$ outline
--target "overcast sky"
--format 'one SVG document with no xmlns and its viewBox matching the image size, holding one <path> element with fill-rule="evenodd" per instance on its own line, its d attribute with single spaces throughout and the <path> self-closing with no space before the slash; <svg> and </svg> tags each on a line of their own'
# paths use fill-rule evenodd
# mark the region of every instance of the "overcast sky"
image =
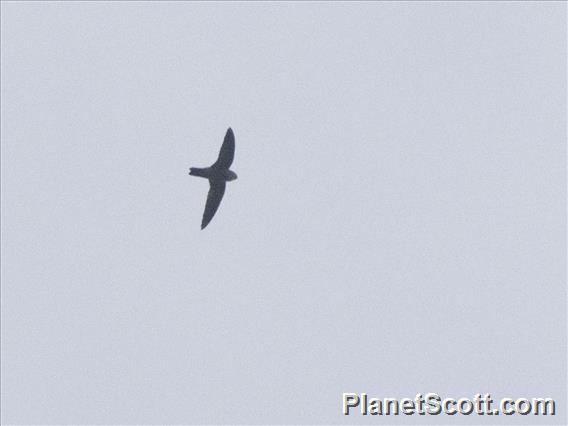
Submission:
<svg viewBox="0 0 568 426">
<path fill-rule="evenodd" d="M 149 423 L 350 424 L 357 423 L 566 424 L 566 3 L 399 3 L 195 3 L 1 2 L 2 371 L 2 423 L 115 424 Z M 342 392 L 365 392 L 374 397 L 411 397 L 428 391 L 455 398 L 490 392 L 494 398 L 549 397 L 557 399 L 557 417 L 406 416 L 377 418 L 341 415 Z M 226 130 L 231 125 L 236 135 L 235 181 L 228 184 L 224 200 L 210 225 L 202 232 L 200 224 L 208 188 L 207 180 L 188 176 L 189 166 L 206 167 L 215 160 Z"/>
</svg>

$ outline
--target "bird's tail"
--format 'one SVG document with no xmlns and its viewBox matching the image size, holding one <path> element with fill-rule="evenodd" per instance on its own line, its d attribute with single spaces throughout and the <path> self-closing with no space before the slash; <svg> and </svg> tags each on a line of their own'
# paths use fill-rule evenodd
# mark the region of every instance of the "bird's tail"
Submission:
<svg viewBox="0 0 568 426">
<path fill-rule="evenodd" d="M 205 170 L 201 168 L 196 168 L 192 167 L 191 169 L 190 167 L 190 175 L 202 177 L 207 178 L 206 173 L 205 175 Z"/>
</svg>

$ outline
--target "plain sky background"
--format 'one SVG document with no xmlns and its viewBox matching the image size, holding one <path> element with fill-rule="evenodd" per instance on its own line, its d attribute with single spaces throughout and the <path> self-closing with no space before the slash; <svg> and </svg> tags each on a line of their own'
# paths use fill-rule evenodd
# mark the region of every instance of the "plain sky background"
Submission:
<svg viewBox="0 0 568 426">
<path fill-rule="evenodd" d="M 2 242 L 2 423 L 184 423 L 352 423 L 562 424 L 566 423 L 566 3 L 194 3 L 2 2 L 1 34 Z M 347 417 L 341 414 L 342 392 L 364 392 L 376 397 L 414 397 L 418 392 L 458 398 L 489 392 L 495 397 L 556 397 L 557 417 Z M 208 186 L 206 181 L 188 176 L 188 167 L 212 164 L 229 125 L 236 134 L 235 182 L 230 183 L 220 209 L 207 229 L 199 231 Z"/>
</svg>

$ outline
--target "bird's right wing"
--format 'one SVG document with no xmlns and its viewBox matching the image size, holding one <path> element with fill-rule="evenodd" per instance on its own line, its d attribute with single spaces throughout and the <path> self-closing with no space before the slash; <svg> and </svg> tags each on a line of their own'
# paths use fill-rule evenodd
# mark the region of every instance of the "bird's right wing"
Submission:
<svg viewBox="0 0 568 426">
<path fill-rule="evenodd" d="M 226 169 L 230 168 L 234 158 L 235 148 L 235 138 L 232 129 L 228 128 L 217 160 L 214 164 L 213 167 L 221 168 Z"/>
<path fill-rule="evenodd" d="M 209 223 L 215 214 L 220 204 L 224 194 L 226 185 L 224 181 L 216 180 L 210 180 L 210 187 L 202 220 L 201 229 L 204 229 Z"/>
</svg>

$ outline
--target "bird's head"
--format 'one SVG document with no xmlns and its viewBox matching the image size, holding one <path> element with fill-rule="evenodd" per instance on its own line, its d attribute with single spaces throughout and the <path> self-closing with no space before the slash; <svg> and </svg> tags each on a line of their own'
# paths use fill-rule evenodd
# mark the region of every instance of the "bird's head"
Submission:
<svg viewBox="0 0 568 426">
<path fill-rule="evenodd" d="M 236 173 L 230 170 L 228 170 L 227 176 L 227 180 L 230 181 L 236 180 L 237 178 L 238 177 Z"/>
</svg>

